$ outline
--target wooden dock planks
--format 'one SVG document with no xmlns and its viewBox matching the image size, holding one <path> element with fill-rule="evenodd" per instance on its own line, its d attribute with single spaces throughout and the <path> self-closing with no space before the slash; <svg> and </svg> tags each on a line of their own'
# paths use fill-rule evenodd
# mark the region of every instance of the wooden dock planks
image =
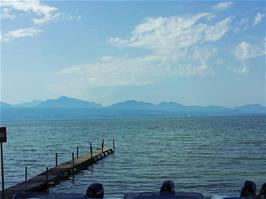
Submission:
<svg viewBox="0 0 266 199">
<path fill-rule="evenodd" d="M 20 192 L 33 192 L 44 191 L 48 189 L 49 187 L 59 183 L 63 180 L 73 175 L 73 162 L 72 160 L 63 163 L 55 167 L 49 169 L 48 172 L 43 172 L 33 177 L 26 182 L 22 182 L 15 185 L 6 189 L 5 190 L 5 199 L 11 199 L 15 193 Z M 74 172 L 77 172 L 85 169 L 99 160 L 114 152 L 114 148 L 96 148 L 98 149 L 94 150 L 92 154 L 90 152 L 80 156 L 79 157 L 74 159 Z M 0 193 L 0 198 L 2 199 L 2 197 Z"/>
</svg>

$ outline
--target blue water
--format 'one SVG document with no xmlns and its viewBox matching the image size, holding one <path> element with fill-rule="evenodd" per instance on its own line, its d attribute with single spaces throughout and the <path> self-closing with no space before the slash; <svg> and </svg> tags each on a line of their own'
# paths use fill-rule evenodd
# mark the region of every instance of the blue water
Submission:
<svg viewBox="0 0 266 199">
<path fill-rule="evenodd" d="M 239 189 L 244 180 L 250 179 L 256 181 L 258 188 L 266 181 L 266 122 L 264 117 L 197 117 L 199 118 L 143 119 L 88 120 L 70 121 L 37 121 L 15 122 L 1 122 L 1 126 L 8 126 L 8 143 L 4 145 L 5 155 L 5 170 L 6 186 L 8 187 L 24 180 L 24 167 L 27 166 L 29 171 L 29 178 L 55 164 L 55 153 L 59 152 L 59 163 L 71 159 L 71 153 L 75 151 L 78 145 L 81 153 L 85 153 L 89 148 L 89 142 L 92 142 L 94 147 L 99 147 L 104 138 L 106 145 L 112 146 L 112 139 L 116 139 L 116 149 L 115 153 L 77 175 L 73 184 L 71 178 L 51 189 L 50 192 L 65 192 L 84 193 L 89 184 L 96 181 L 104 184 L 106 198 L 122 198 L 124 192 L 141 191 L 158 191 L 163 180 L 170 179 L 175 182 L 176 191 L 194 191 L 203 193 L 207 197 L 214 194 L 231 195 L 239 195 Z"/>
</svg>

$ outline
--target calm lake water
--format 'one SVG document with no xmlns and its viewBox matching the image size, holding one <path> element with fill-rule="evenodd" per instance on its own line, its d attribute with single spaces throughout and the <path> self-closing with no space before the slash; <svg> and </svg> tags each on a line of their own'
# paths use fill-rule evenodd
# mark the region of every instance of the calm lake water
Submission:
<svg viewBox="0 0 266 199">
<path fill-rule="evenodd" d="M 259 188 L 266 178 L 266 142 L 265 117 L 200 117 L 198 118 L 145 119 L 86 120 L 72 121 L 37 121 L 15 122 L 1 122 L 1 126 L 8 126 L 8 143 L 4 145 L 5 155 L 5 162 L 6 186 L 8 187 L 24 180 L 24 167 L 28 165 L 29 178 L 55 164 L 55 153 L 59 152 L 59 161 L 62 162 L 71 159 L 71 153 L 76 151 L 76 146 L 80 146 L 80 153 L 84 153 L 89 150 L 89 142 L 92 142 L 94 147 L 100 147 L 102 138 L 106 140 L 106 145 L 112 146 L 112 138 L 116 139 L 116 152 L 76 176 L 74 184 L 70 179 L 51 189 L 50 192 L 65 192 L 84 193 L 91 182 L 100 182 L 104 184 L 106 198 L 122 198 L 124 192 L 141 191 L 158 191 L 163 180 L 172 179 L 175 183 L 176 191 L 193 191 L 200 192 L 207 196 L 215 194 L 238 195 L 240 187 L 245 180 L 249 179 L 254 180 Z"/>
</svg>

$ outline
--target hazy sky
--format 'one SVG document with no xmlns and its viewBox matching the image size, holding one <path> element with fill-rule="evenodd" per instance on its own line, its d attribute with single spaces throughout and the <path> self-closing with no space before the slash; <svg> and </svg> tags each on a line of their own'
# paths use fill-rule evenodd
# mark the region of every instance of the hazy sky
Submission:
<svg viewBox="0 0 266 199">
<path fill-rule="evenodd" d="M 63 95 L 102 103 L 106 105 L 124 100 L 133 99 L 157 103 L 161 101 L 174 101 L 188 105 L 217 105 L 234 106 L 252 103 L 258 103 L 265 104 L 265 2 L 197 1 L 176 2 L 170 1 L 125 2 L 57 1 L 39 1 L 13 1 L 1 2 L 1 100 L 10 103 L 18 103 L 38 99 L 56 98 Z"/>
</svg>

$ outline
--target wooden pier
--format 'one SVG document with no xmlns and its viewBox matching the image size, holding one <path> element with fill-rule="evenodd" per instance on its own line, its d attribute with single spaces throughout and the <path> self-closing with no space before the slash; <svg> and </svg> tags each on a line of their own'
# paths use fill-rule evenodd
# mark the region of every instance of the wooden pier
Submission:
<svg viewBox="0 0 266 199">
<path fill-rule="evenodd" d="M 5 195 L 5 199 L 11 199 L 15 193 L 22 192 L 40 192 L 48 190 L 50 187 L 60 183 L 61 181 L 70 177 L 71 175 L 74 180 L 75 173 L 85 169 L 89 166 L 93 164 L 114 152 L 114 148 L 104 148 L 102 143 L 102 148 L 98 148 L 92 152 L 92 147 L 89 152 L 84 155 L 78 156 L 78 152 L 77 155 L 78 157 L 74 158 L 74 153 L 72 153 L 72 160 L 63 163 L 54 167 L 49 169 L 47 167 L 46 171 L 39 174 L 27 180 L 25 177 L 25 181 L 8 188 L 4 190 Z M 2 198 L 1 193 L 0 198 Z"/>
</svg>

